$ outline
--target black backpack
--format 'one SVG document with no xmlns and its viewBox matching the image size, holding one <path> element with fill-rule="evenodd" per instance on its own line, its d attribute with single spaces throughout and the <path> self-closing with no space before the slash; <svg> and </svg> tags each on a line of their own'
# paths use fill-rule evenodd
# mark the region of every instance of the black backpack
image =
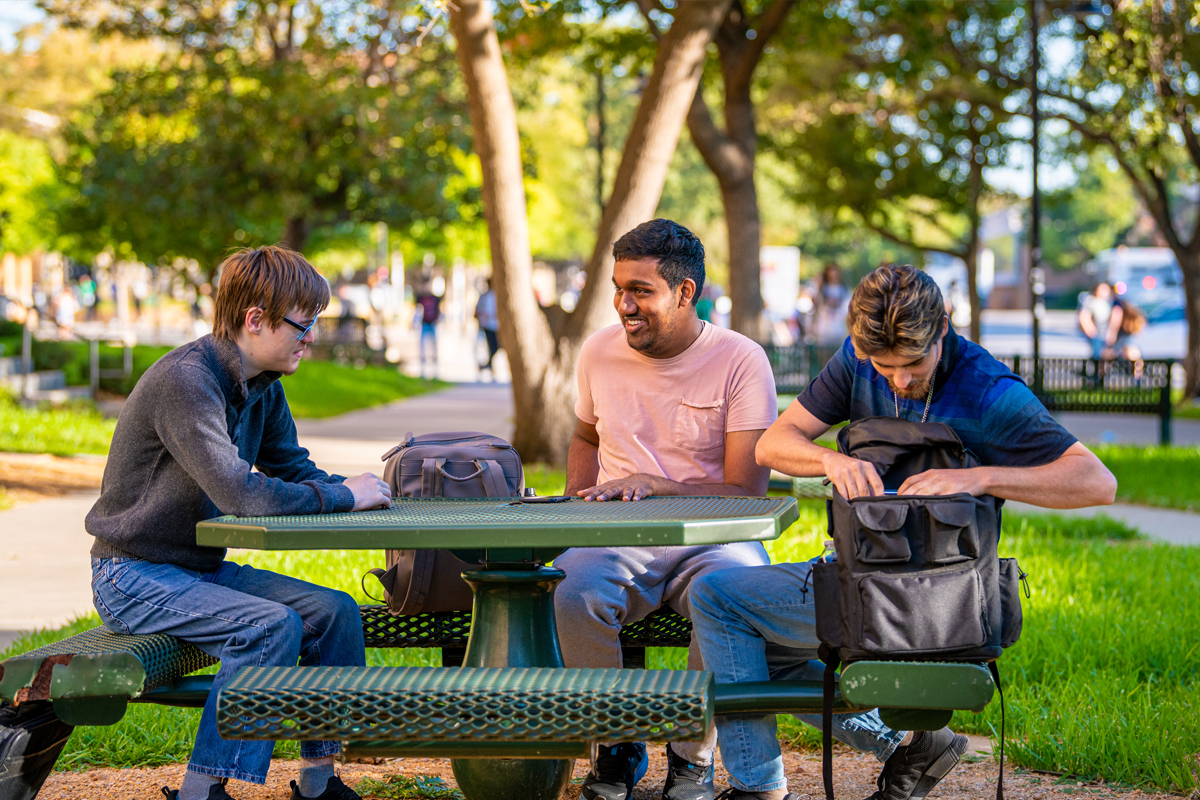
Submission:
<svg viewBox="0 0 1200 800">
<path fill-rule="evenodd" d="M 847 500 L 834 488 L 827 505 L 829 532 L 836 550 L 836 560 L 812 565 L 820 655 L 826 664 L 826 742 L 832 703 L 833 672 L 840 664 L 858 660 L 989 661 L 998 690 L 1001 684 L 993 661 L 1020 636 L 1022 618 L 1019 591 L 1023 576 L 1015 559 L 998 559 L 1002 500 L 989 496 L 899 496 L 892 494 Z M 874 464 L 888 493 L 896 491 L 908 477 L 933 469 L 959 469 L 980 466 L 949 425 L 876 416 L 851 423 L 838 433 L 839 452 Z"/>
</svg>

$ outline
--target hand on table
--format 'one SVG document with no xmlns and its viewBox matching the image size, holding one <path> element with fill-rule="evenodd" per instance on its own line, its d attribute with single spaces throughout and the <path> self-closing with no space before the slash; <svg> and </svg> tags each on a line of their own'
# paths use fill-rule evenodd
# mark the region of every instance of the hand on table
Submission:
<svg viewBox="0 0 1200 800">
<path fill-rule="evenodd" d="M 643 473 L 639 473 L 618 479 L 585 489 L 580 490 L 576 493 L 586 501 L 604 501 L 616 499 L 628 501 L 641 499 L 654 495 L 660 479 L 654 476 Z"/>
<path fill-rule="evenodd" d="M 844 498 L 849 499 L 862 496 L 881 496 L 885 493 L 882 481 L 873 464 L 832 451 L 824 457 L 825 474 Z"/>
<path fill-rule="evenodd" d="M 932 495 L 936 496 L 963 493 L 977 496 L 988 493 L 982 479 L 982 471 L 978 469 L 934 469 L 909 477 L 896 492 L 900 495 Z"/>
<path fill-rule="evenodd" d="M 358 511 L 382 508 L 389 508 L 391 504 L 391 491 L 387 483 L 372 473 L 365 473 L 358 476 L 346 479 L 343 484 L 351 490 L 354 497 L 354 511 Z"/>
</svg>

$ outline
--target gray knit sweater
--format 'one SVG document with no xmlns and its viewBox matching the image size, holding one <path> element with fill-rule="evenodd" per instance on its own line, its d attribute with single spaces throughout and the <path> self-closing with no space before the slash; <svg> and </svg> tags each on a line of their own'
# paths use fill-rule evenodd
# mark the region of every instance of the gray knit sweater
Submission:
<svg viewBox="0 0 1200 800">
<path fill-rule="evenodd" d="M 225 549 L 196 545 L 196 523 L 223 514 L 250 516 L 348 511 L 353 509 L 354 498 L 339 476 L 332 476 L 317 468 L 298 444 L 296 429 L 277 372 L 268 372 L 244 381 L 240 354 L 234 342 L 207 336 L 169 352 L 146 372 L 129 397 L 118 420 L 102 482 L 101 496 L 86 517 L 85 528 L 96 540 L 91 551 L 94 558 L 133 557 L 204 572 L 215 570 L 225 557 Z"/>
</svg>

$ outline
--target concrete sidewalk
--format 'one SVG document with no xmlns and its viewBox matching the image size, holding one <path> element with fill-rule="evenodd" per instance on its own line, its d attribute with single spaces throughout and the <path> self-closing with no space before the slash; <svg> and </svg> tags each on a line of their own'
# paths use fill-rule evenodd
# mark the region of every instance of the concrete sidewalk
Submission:
<svg viewBox="0 0 1200 800">
<path fill-rule="evenodd" d="M 1085 517 L 1104 515 L 1122 521 L 1153 539 L 1175 545 L 1200 546 L 1200 513 L 1119 503 L 1105 506 L 1066 510 L 1047 509 L 1011 501 L 1005 503 L 1004 510 L 1019 513 L 1046 514 Z"/>
<path fill-rule="evenodd" d="M 83 493 L 49 499 L 0 512 L 0 601 L 0 650 L 4 649 L 20 632 L 45 627 L 59 627 L 75 617 L 92 612 L 90 550 L 93 539 L 84 529 L 83 520 L 99 495 L 95 493 Z"/>
<path fill-rule="evenodd" d="M 419 396 L 326 419 L 296 421 L 300 443 L 309 450 L 313 461 L 326 471 L 347 476 L 368 472 L 381 474 L 383 467 L 381 456 L 410 432 L 418 434 L 442 431 L 478 431 L 511 440 L 513 429 L 513 407 L 511 385 L 496 383 L 461 383 L 443 391 Z"/>
</svg>

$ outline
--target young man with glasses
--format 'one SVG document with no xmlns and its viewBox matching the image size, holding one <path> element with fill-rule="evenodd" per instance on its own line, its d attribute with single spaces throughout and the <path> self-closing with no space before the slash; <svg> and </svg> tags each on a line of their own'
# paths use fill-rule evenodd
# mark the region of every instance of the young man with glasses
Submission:
<svg viewBox="0 0 1200 800">
<path fill-rule="evenodd" d="M 145 373 L 124 405 L 116 427 L 98 501 L 86 518 L 86 530 L 96 538 L 92 551 L 94 603 L 106 627 L 118 633 L 173 635 L 220 659 L 221 666 L 203 711 L 192 756 L 181 789 L 164 793 L 175 800 L 230 800 L 225 785 L 229 779 L 265 783 L 273 742 L 223 740 L 216 731 L 215 706 L 220 687 L 243 666 L 364 665 L 364 642 L 357 604 L 350 595 L 225 560 L 225 549 L 196 545 L 196 523 L 223 514 L 251 516 L 340 512 L 390 506 L 388 485 L 371 473 L 347 479 L 318 470 L 300 445 L 279 377 L 294 373 L 313 335 L 316 316 L 329 304 L 329 285 L 301 255 L 276 246 L 237 252 L 222 264 L 212 333 L 168 353 Z M 333 742 L 303 742 L 298 784 L 293 782 L 292 799 L 355 800 L 359 797 L 334 774 L 333 759 L 340 746 Z"/>
</svg>

